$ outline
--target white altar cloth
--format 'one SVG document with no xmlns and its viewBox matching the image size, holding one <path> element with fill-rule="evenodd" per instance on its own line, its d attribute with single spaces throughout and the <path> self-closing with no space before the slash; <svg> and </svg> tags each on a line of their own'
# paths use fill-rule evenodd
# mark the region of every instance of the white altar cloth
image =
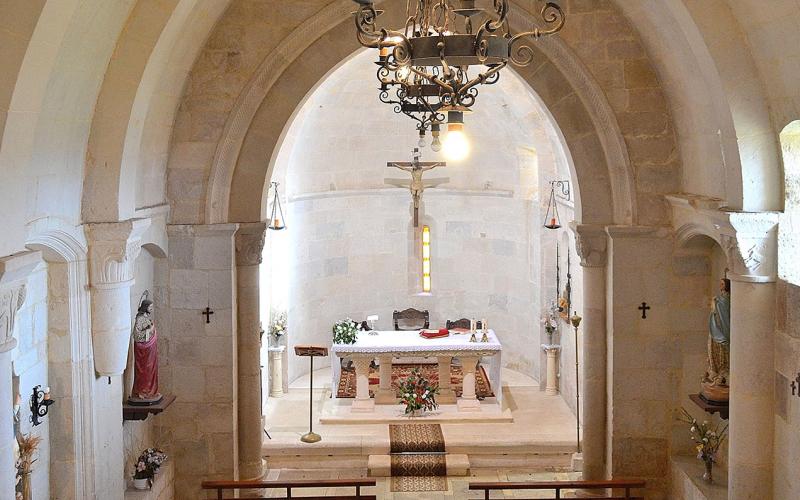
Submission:
<svg viewBox="0 0 800 500">
<path fill-rule="evenodd" d="M 502 356 L 502 346 L 494 331 L 490 329 L 487 335 L 490 342 L 469 342 L 470 334 L 451 334 L 447 337 L 428 339 L 419 336 L 420 331 L 378 331 L 372 332 L 358 331 L 355 344 L 332 344 L 331 353 L 341 358 L 366 357 L 376 357 L 380 355 L 389 355 L 400 358 L 406 357 L 448 356 L 457 358 L 461 356 L 491 356 L 490 366 L 487 374 L 498 403 L 502 403 L 502 383 L 501 378 Z M 341 372 L 341 362 L 332 362 L 332 397 L 336 398 Z M 476 337 L 479 341 L 483 334 L 478 330 Z"/>
</svg>

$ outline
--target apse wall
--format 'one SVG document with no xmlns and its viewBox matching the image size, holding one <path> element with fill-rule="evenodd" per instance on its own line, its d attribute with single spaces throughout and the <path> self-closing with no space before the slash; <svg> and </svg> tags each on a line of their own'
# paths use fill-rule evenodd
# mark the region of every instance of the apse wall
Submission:
<svg viewBox="0 0 800 500">
<path fill-rule="evenodd" d="M 410 307 L 430 310 L 432 326 L 444 326 L 445 320 L 466 317 L 487 318 L 505 345 L 503 364 L 538 379 L 540 262 L 535 251 L 540 229 L 538 168 L 554 168 L 553 148 L 546 138 L 553 135 L 534 95 L 512 71 L 505 71 L 498 84 L 482 89 L 474 112 L 464 118 L 473 149 L 469 159 L 427 172 L 425 179 L 449 178 L 447 182 L 424 193 L 420 224 L 432 228 L 432 294 L 421 294 L 419 229 L 413 229 L 409 190 L 385 184 L 385 178 L 408 180 L 408 174 L 386 166 L 387 161 L 409 161 L 418 138 L 412 121 L 378 101 L 371 53 L 361 52 L 336 70 L 313 92 L 295 118 L 277 160 L 273 180 L 285 180 L 290 241 L 289 274 L 289 344 L 312 343 L 330 345 L 332 323 L 346 317 L 362 320 L 369 314 L 378 314 L 380 329 L 391 329 L 392 310 Z M 289 358 L 289 381 L 308 371 L 307 364 Z M 444 161 L 427 146 L 423 150 L 423 160 Z"/>
</svg>

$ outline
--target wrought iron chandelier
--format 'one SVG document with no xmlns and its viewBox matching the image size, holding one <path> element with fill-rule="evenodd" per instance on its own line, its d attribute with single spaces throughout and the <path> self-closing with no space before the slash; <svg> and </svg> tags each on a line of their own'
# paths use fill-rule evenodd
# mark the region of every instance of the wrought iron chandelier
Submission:
<svg viewBox="0 0 800 500">
<path fill-rule="evenodd" d="M 383 11 L 376 9 L 372 0 L 353 0 L 360 5 L 355 13 L 356 35 L 362 46 L 379 49 L 378 70 L 377 76 L 380 82 L 380 100 L 394 106 L 394 112 L 405 114 L 416 121 L 422 143 L 426 129 L 430 129 L 434 136 L 434 150 L 438 139 L 438 129 L 447 114 L 448 130 L 453 123 L 458 131 L 463 124 L 463 114 L 469 111 L 476 101 L 479 85 L 490 85 L 498 82 L 500 71 L 510 62 L 518 66 L 528 65 L 533 59 L 533 50 L 523 41 L 527 37 L 538 38 L 556 33 L 564 27 L 565 14 L 559 5 L 553 2 L 544 2 L 540 12 L 546 29 L 537 28 L 513 35 L 509 31 L 507 18 L 510 9 L 508 0 L 492 0 L 490 9 L 476 8 L 476 0 L 407 0 L 405 26 L 398 28 L 377 27 L 377 18 Z"/>
</svg>

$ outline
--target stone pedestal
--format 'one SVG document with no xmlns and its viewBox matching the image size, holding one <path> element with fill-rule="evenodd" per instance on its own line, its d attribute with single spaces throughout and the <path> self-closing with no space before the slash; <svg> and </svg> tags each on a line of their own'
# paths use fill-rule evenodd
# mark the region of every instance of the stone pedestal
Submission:
<svg viewBox="0 0 800 500">
<path fill-rule="evenodd" d="M 372 359 L 367 357 L 358 357 L 353 359 L 353 363 L 355 367 L 356 377 L 356 397 L 352 404 L 351 408 L 353 412 L 374 412 L 375 401 L 369 397 L 369 370 Z"/>
<path fill-rule="evenodd" d="M 437 357 L 438 365 L 439 387 L 439 394 L 436 401 L 440 404 L 452 404 L 456 403 L 456 396 L 451 386 L 451 368 L 452 358 L 448 356 Z"/>
<path fill-rule="evenodd" d="M 283 387 L 283 358 L 285 350 L 285 346 L 268 347 L 270 366 L 270 388 L 269 397 L 281 398 L 284 394 Z"/>
<path fill-rule="evenodd" d="M 545 391 L 547 395 L 556 395 L 559 393 L 558 382 L 558 355 L 560 351 L 560 345 L 550 344 L 543 344 L 542 349 L 547 353 L 547 374 L 546 387 Z"/>
<path fill-rule="evenodd" d="M 477 356 L 460 357 L 463 373 L 463 378 L 462 395 L 457 404 L 459 411 L 480 411 L 480 401 L 477 400 L 476 391 L 476 370 L 479 359 Z"/>
<path fill-rule="evenodd" d="M 397 404 L 398 401 L 396 395 L 391 387 L 392 361 L 392 356 L 379 356 L 379 371 L 380 383 L 378 391 L 375 397 L 376 404 Z"/>
<path fill-rule="evenodd" d="M 238 432 L 239 454 L 239 480 L 259 479 L 263 474 L 263 465 L 261 455 L 262 436 L 260 398 L 260 332 L 259 267 L 261 263 L 266 226 L 264 223 L 241 224 L 235 235 L 237 274 L 237 306 L 238 332 L 237 336 L 238 368 Z"/>
</svg>

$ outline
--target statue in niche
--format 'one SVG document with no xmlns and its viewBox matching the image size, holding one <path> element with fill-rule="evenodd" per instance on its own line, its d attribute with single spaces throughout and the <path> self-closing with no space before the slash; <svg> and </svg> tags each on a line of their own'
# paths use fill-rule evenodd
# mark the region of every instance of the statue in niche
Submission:
<svg viewBox="0 0 800 500">
<path fill-rule="evenodd" d="M 128 400 L 131 405 L 149 405 L 157 403 L 162 399 L 162 395 L 158 392 L 158 366 L 157 331 L 154 319 L 154 304 L 149 298 L 149 291 L 144 291 L 134 322 L 132 335 L 133 339 L 134 361 L 134 380 L 132 392 Z"/>
<path fill-rule="evenodd" d="M 730 351 L 730 279 L 724 278 L 719 281 L 719 293 L 712 300 L 712 312 L 709 318 L 709 334 L 707 346 L 707 359 L 708 367 L 702 381 L 702 390 L 701 394 L 706 401 L 724 403 L 729 401 Z"/>
</svg>

